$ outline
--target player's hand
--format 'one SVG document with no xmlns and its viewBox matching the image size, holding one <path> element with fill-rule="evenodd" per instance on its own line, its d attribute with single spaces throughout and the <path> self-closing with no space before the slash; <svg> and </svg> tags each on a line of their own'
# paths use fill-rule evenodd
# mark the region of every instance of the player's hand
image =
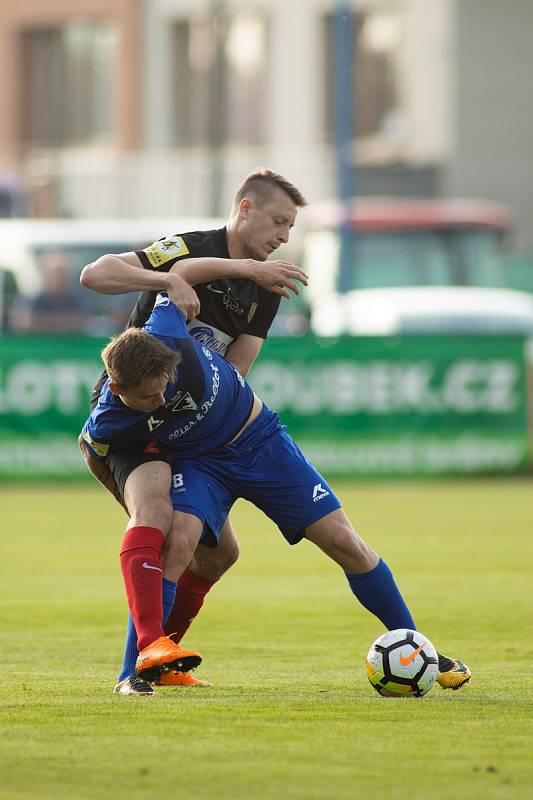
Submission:
<svg viewBox="0 0 533 800">
<path fill-rule="evenodd" d="M 187 321 L 196 317 L 200 311 L 200 301 L 195 291 L 192 286 L 175 273 L 168 273 L 169 279 L 169 283 L 167 293 L 170 299 L 180 310 L 183 314 Z"/>
<path fill-rule="evenodd" d="M 269 261 L 265 262 L 255 261 L 251 261 L 251 270 L 250 275 L 251 279 L 269 291 L 290 299 L 290 294 L 289 290 L 296 294 L 300 294 L 300 288 L 297 282 L 307 286 L 308 284 L 308 276 L 305 271 L 291 262 L 283 261 Z"/>
</svg>

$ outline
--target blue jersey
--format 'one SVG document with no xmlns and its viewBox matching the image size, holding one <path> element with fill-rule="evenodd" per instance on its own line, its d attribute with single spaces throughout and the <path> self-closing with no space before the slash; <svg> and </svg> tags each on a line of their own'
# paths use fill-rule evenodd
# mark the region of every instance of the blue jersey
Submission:
<svg viewBox="0 0 533 800">
<path fill-rule="evenodd" d="M 251 412 L 254 398 L 252 390 L 231 364 L 190 336 L 183 315 L 165 294 L 161 292 L 144 329 L 175 351 L 180 352 L 182 359 L 176 370 L 176 376 L 165 391 L 165 405 L 150 413 L 142 412 L 131 409 L 109 390 L 109 380 L 104 384 L 98 401 L 82 431 L 82 438 L 91 452 L 97 457 L 104 458 L 109 453 L 138 442 L 161 441 L 175 453 L 194 457 L 211 452 L 227 444 L 245 424 Z"/>
</svg>

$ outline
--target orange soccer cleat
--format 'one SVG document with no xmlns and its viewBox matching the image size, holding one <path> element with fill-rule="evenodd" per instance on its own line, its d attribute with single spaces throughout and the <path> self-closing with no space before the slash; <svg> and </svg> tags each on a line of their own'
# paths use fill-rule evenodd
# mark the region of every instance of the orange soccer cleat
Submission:
<svg viewBox="0 0 533 800">
<path fill-rule="evenodd" d="M 185 650 L 178 645 L 168 636 L 162 636 L 143 649 L 138 656 L 136 663 L 136 673 L 144 680 L 152 682 L 156 681 L 165 673 L 169 671 L 188 671 L 194 669 L 201 663 L 202 657 L 197 652 Z"/>
<path fill-rule="evenodd" d="M 166 672 L 156 681 L 154 683 L 159 686 L 185 686 L 187 687 L 196 686 L 209 688 L 213 688 L 213 684 L 207 681 L 196 678 L 191 675 L 187 672 Z"/>
</svg>

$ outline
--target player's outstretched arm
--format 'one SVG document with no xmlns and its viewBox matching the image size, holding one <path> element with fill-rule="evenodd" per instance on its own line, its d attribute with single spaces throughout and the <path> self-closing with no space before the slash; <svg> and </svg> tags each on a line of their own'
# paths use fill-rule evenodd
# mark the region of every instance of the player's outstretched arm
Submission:
<svg viewBox="0 0 533 800">
<path fill-rule="evenodd" d="M 92 474 L 115 498 L 128 514 L 128 511 L 125 505 L 116 483 L 105 461 L 97 458 L 92 455 L 86 446 L 80 434 L 78 441 L 82 454 L 88 468 Z"/>
<path fill-rule="evenodd" d="M 107 254 L 86 265 L 81 272 L 80 279 L 81 286 L 103 294 L 121 294 L 146 290 L 166 290 L 168 281 L 168 273 L 146 270 L 135 252 L 117 254 Z"/>
<path fill-rule="evenodd" d="M 298 295 L 300 290 L 297 282 L 307 286 L 308 277 L 304 270 L 291 262 L 283 261 L 257 261 L 253 259 L 237 259 L 211 258 L 182 259 L 172 267 L 169 274 L 178 274 L 192 286 L 221 278 L 246 278 L 252 280 L 271 292 L 286 297 L 291 297 L 288 289 Z M 170 292 L 169 297 L 173 299 Z"/>
<path fill-rule="evenodd" d="M 159 272 L 145 269 L 135 251 L 116 255 L 108 254 L 103 256 L 84 267 L 80 276 L 80 283 L 84 287 L 103 294 L 122 294 L 130 292 L 149 291 L 166 291 L 187 319 L 192 319 L 199 313 L 200 307 L 199 299 L 190 283 L 177 273 L 167 272 Z"/>
<path fill-rule="evenodd" d="M 252 280 L 271 292 L 289 298 L 291 291 L 296 294 L 300 292 L 298 282 L 307 286 L 307 274 L 299 267 L 287 261 L 262 262 L 251 259 L 229 259 L 205 257 L 179 260 L 168 272 L 159 272 L 145 269 L 136 253 L 108 254 L 85 266 L 80 276 L 81 285 L 94 291 L 105 294 L 118 294 L 136 291 L 166 291 L 170 299 L 183 313 L 187 320 L 199 314 L 200 307 L 198 298 L 192 286 L 221 278 L 241 277 Z"/>
</svg>

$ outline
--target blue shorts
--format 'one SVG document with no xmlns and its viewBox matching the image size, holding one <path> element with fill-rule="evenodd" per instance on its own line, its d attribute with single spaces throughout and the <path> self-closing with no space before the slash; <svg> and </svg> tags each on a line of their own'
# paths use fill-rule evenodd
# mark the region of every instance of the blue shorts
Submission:
<svg viewBox="0 0 533 800">
<path fill-rule="evenodd" d="M 327 482 L 305 457 L 279 421 L 278 415 L 264 406 L 259 415 L 233 443 L 209 455 L 197 457 L 193 460 L 180 457 L 172 462 L 171 496 L 174 509 L 194 515 L 202 521 L 204 528 L 201 543 L 209 547 L 216 547 L 224 522 L 237 498 L 244 498 L 260 509 L 277 525 L 288 542 L 294 545 L 304 537 L 305 528 L 340 507 L 340 502 Z"/>
</svg>

